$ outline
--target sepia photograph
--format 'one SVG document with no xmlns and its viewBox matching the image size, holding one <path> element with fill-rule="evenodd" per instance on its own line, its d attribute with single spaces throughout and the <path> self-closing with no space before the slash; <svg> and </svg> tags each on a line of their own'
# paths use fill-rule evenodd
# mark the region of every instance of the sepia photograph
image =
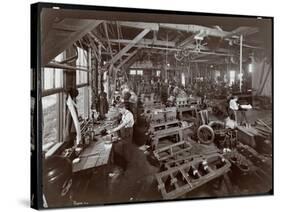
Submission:
<svg viewBox="0 0 281 212">
<path fill-rule="evenodd" d="M 33 77 L 37 84 L 37 98 L 33 100 L 33 106 L 38 109 L 39 118 L 34 111 L 31 118 L 34 126 L 39 121 L 37 132 L 33 131 L 32 148 L 41 154 L 37 162 L 40 166 L 37 171 L 40 177 L 36 186 L 43 188 L 36 195 L 32 193 L 30 198 L 42 200 L 42 208 L 54 208 L 112 204 L 156 202 L 161 201 L 252 196 L 257 195 L 273 195 L 273 17 L 185 12 L 74 5 L 39 4 L 38 17 L 38 69 Z M 40 140 L 37 144 L 35 137 Z"/>
</svg>

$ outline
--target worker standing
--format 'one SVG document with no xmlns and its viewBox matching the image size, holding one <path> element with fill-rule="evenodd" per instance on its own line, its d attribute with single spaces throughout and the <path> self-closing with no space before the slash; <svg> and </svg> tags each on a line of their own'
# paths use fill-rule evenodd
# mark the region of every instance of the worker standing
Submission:
<svg viewBox="0 0 281 212">
<path fill-rule="evenodd" d="M 237 123 L 237 112 L 239 108 L 239 105 L 237 101 L 238 101 L 238 97 L 236 96 L 234 96 L 229 102 L 230 113 L 230 117 L 231 119 L 236 121 Z"/>
<path fill-rule="evenodd" d="M 118 107 L 118 111 L 120 112 L 122 116 L 120 124 L 116 127 L 110 130 L 108 130 L 108 134 L 111 134 L 118 131 L 120 132 L 121 141 L 120 145 L 121 145 L 121 155 L 125 161 L 126 164 L 122 164 L 122 165 L 125 171 L 127 167 L 130 162 L 131 158 L 131 151 L 130 151 L 132 143 L 133 134 L 134 118 L 133 114 L 128 110 L 126 109 L 124 104 L 121 104 L 116 107 Z M 115 144 L 118 145 L 120 144 Z"/>
<path fill-rule="evenodd" d="M 134 117 L 134 122 L 137 123 L 137 116 L 138 108 L 137 103 L 138 105 L 138 98 L 136 94 L 131 90 L 130 91 L 130 97 L 128 101 L 129 101 L 129 108 L 128 108 L 132 113 Z"/>
<path fill-rule="evenodd" d="M 104 88 L 105 87 L 101 86 L 101 91 L 99 95 L 98 94 L 97 106 L 97 110 L 99 113 L 99 118 L 100 120 L 104 120 L 106 118 L 105 115 L 108 111 L 109 109 L 109 105 L 107 99 L 107 94 L 104 90 Z"/>
<path fill-rule="evenodd" d="M 125 85 L 122 91 L 123 101 L 124 99 L 125 108 L 132 112 L 134 118 L 136 124 L 137 118 L 137 106 L 138 98 L 134 91 L 130 89 L 128 85 Z"/>
</svg>

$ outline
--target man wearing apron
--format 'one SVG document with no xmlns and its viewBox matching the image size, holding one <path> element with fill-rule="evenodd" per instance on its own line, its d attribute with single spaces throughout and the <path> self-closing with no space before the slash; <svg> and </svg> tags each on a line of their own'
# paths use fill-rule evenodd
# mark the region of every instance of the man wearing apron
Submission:
<svg viewBox="0 0 281 212">
<path fill-rule="evenodd" d="M 120 104 L 119 106 L 118 104 L 118 109 L 122 116 L 120 124 L 117 127 L 110 130 L 108 130 L 108 134 L 110 134 L 114 132 L 120 131 L 121 143 L 121 152 L 122 156 L 125 161 L 126 164 L 122 164 L 123 168 L 126 169 L 131 159 L 131 153 L 130 148 L 132 144 L 133 132 L 134 121 L 134 117 L 132 113 L 128 110 L 126 109 L 124 104 Z M 115 145 L 119 145 L 118 143 Z"/>
</svg>

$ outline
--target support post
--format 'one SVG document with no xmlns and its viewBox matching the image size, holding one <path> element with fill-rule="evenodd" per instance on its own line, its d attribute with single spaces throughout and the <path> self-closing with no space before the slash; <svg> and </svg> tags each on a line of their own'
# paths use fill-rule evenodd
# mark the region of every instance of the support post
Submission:
<svg viewBox="0 0 281 212">
<path fill-rule="evenodd" d="M 242 50 L 243 46 L 243 35 L 240 35 L 240 73 L 239 71 L 240 85 L 239 83 L 240 92 L 242 92 L 242 76 L 243 72 L 242 69 L 243 57 L 242 53 L 243 54 Z"/>
<path fill-rule="evenodd" d="M 92 53 L 91 48 L 88 48 L 88 71 L 89 69 L 88 76 L 89 88 L 87 89 L 89 101 L 87 107 L 84 108 L 87 110 L 88 118 L 92 119 L 91 106 L 92 100 L 90 99 L 90 95 L 92 98 L 93 94 L 92 90 L 93 86 L 93 79 L 92 81 L 93 75 L 92 63 L 91 55 L 92 57 Z"/>
<path fill-rule="evenodd" d="M 98 48 L 98 71 L 97 69 L 98 73 L 98 87 L 97 94 L 99 94 L 100 90 L 101 92 L 102 78 L 101 63 L 101 46 L 99 43 Z"/>
</svg>

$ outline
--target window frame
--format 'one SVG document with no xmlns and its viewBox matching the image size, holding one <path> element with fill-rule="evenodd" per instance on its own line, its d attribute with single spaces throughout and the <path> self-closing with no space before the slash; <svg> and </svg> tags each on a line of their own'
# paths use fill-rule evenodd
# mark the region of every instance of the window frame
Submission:
<svg viewBox="0 0 281 212">
<path fill-rule="evenodd" d="M 77 74 L 81 72 L 82 73 L 86 71 L 77 70 L 76 73 L 76 88 L 78 89 L 83 88 L 84 90 L 84 97 L 83 95 L 84 101 L 83 103 L 84 107 L 83 109 L 84 113 L 84 119 L 90 118 L 90 98 L 89 100 L 90 95 L 89 92 L 90 94 L 89 88 L 90 90 L 90 71 L 86 72 L 87 76 L 87 78 L 86 82 L 82 82 L 82 83 L 79 82 L 80 80 L 77 82 Z M 86 66 L 83 66 L 83 68 L 85 68 L 89 69 L 90 65 L 90 54 L 89 50 L 86 50 L 82 48 L 78 47 L 78 56 L 76 63 L 77 68 L 78 67 L 82 67 L 79 65 L 81 64 L 80 59 L 82 60 L 85 59 Z M 82 53 L 86 57 L 80 58 L 79 57 Z"/>
<path fill-rule="evenodd" d="M 65 101 L 64 94 L 65 80 L 64 69 L 48 68 L 53 70 L 46 70 L 46 68 L 42 67 L 41 70 L 41 84 L 42 92 L 41 96 L 42 100 L 42 110 L 43 108 L 43 98 L 46 97 L 53 95 L 58 95 L 57 97 L 56 106 L 57 122 L 56 126 L 58 134 L 57 132 L 56 140 L 53 145 L 49 148 L 48 147 L 45 153 L 45 157 L 48 157 L 55 153 L 55 152 L 58 148 L 64 144 L 63 137 L 64 139 L 64 128 L 65 122 L 64 124 L 65 116 Z M 53 77 L 52 81 L 53 85 L 52 88 L 46 89 L 44 84 L 45 82 L 45 71 L 53 71 Z M 56 87 L 56 71 L 61 72 L 61 83 L 60 81 L 61 86 L 60 87 Z M 44 127 L 42 130 L 42 149 L 44 149 L 44 137 Z M 61 60 L 65 59 L 65 51 L 60 54 Z M 58 56 L 54 59 L 56 60 Z M 43 119 L 44 121 L 44 117 L 42 117 Z"/>
<path fill-rule="evenodd" d="M 58 114 L 57 125 L 57 130 L 58 134 L 56 140 L 56 141 L 51 147 L 47 149 L 45 153 L 45 157 L 48 157 L 52 155 L 65 143 L 63 139 L 64 139 L 64 133 L 66 113 L 66 101 L 64 88 L 68 85 L 66 85 L 65 77 L 65 73 L 64 69 L 53 69 L 54 71 L 53 75 L 55 76 L 55 70 L 61 71 L 62 72 L 61 81 L 62 86 L 56 88 L 56 80 L 54 76 L 53 83 L 53 88 L 48 89 L 44 89 L 44 80 L 45 82 L 44 75 L 44 66 L 41 70 L 42 76 L 41 74 L 42 81 L 41 79 L 42 85 L 41 84 L 42 92 L 41 98 L 44 99 L 43 98 L 54 94 L 58 94 L 58 99 L 56 104 L 58 104 L 56 108 L 56 113 Z M 83 107 L 84 113 L 84 117 L 85 119 L 90 118 L 90 98 L 89 100 L 90 94 L 90 72 L 86 72 L 87 74 L 87 78 L 86 82 L 82 83 L 77 83 L 77 80 L 75 83 L 77 89 L 81 88 L 85 89 L 84 92 L 84 103 L 83 101 L 84 109 Z M 86 53 L 86 63 L 87 68 L 89 68 L 90 58 L 90 54 L 88 50 L 86 50 L 82 49 L 87 52 Z M 75 74 L 75 78 L 77 78 L 77 73 L 80 71 L 76 69 Z M 65 59 L 65 53 L 67 52 L 63 52 L 63 58 L 61 59 Z M 44 140 L 42 143 L 42 149 L 44 149 Z M 78 66 L 76 63 L 76 68 L 81 66 Z M 79 70 L 83 73 L 84 71 Z"/>
<path fill-rule="evenodd" d="M 65 114 L 64 103 L 65 101 L 63 97 L 64 97 L 64 93 L 62 92 L 57 92 L 48 95 L 42 96 L 42 101 L 44 97 L 47 97 L 53 95 L 57 95 L 56 107 L 56 113 L 58 117 L 57 120 L 57 125 L 56 123 L 57 131 L 56 140 L 53 145 L 51 145 L 50 149 L 49 147 L 45 153 L 45 157 L 48 156 L 53 155 L 49 152 L 54 152 L 54 148 L 56 149 L 60 147 L 64 142 L 63 143 L 64 129 L 64 124 Z M 47 145 L 45 144 L 44 143 L 44 128 L 42 129 L 43 135 L 42 133 L 43 140 L 42 145 L 42 149 L 44 149 L 44 145 Z M 43 102 L 42 104 L 42 110 L 43 108 Z M 43 119 L 44 121 L 44 116 Z"/>
</svg>

